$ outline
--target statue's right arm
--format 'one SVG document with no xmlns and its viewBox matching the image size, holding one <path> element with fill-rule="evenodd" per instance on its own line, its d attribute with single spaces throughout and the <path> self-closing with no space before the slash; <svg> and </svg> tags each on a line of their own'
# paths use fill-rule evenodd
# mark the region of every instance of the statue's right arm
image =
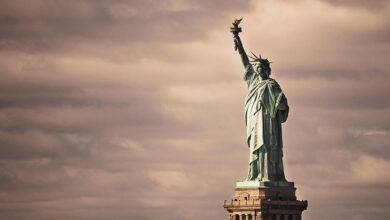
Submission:
<svg viewBox="0 0 390 220">
<path fill-rule="evenodd" d="M 247 67 L 251 65 L 250 64 L 249 59 L 243 47 L 242 43 L 238 34 L 239 33 L 234 33 L 234 37 L 235 49 L 238 50 L 239 53 L 241 57 L 242 62 L 245 68 L 249 68 Z"/>
</svg>

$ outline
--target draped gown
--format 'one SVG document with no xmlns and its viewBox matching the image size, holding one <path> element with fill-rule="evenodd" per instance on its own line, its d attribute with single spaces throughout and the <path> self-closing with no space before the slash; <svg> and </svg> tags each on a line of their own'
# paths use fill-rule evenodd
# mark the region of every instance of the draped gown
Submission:
<svg viewBox="0 0 390 220">
<path fill-rule="evenodd" d="M 244 79 L 248 85 L 248 94 L 245 103 L 245 121 L 247 129 L 247 143 L 250 149 L 249 164 L 249 169 L 247 181 L 261 181 L 265 182 L 274 181 L 286 181 L 284 173 L 282 158 L 283 156 L 282 150 L 283 146 L 282 139 L 282 128 L 281 124 L 287 120 L 289 108 L 285 95 L 276 81 L 272 78 L 262 79 L 257 72 L 253 69 L 252 65 L 247 65 Z"/>
</svg>

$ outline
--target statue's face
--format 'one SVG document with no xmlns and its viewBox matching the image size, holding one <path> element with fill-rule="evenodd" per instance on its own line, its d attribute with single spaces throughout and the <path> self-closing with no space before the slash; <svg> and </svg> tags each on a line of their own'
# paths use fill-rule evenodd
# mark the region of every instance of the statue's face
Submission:
<svg viewBox="0 0 390 220">
<path fill-rule="evenodd" d="M 267 79 L 269 77 L 271 70 L 271 68 L 266 67 L 260 64 L 257 64 L 256 69 L 256 70 L 260 75 L 263 79 Z"/>
</svg>

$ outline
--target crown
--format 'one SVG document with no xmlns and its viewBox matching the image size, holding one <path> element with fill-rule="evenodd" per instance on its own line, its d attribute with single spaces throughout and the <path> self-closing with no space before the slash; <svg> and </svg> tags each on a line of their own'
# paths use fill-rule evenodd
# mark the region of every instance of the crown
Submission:
<svg viewBox="0 0 390 220">
<path fill-rule="evenodd" d="M 269 67 L 271 62 L 266 58 L 264 60 L 261 56 L 261 54 L 258 55 L 260 56 L 256 56 L 253 52 L 251 52 L 253 56 L 249 56 L 251 59 L 251 61 L 249 62 L 254 63 L 260 63 L 261 65 L 265 65 L 265 66 Z"/>
</svg>

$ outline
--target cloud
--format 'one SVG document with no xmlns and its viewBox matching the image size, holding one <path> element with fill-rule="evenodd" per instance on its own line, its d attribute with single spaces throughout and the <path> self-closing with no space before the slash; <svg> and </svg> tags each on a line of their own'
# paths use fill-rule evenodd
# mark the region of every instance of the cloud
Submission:
<svg viewBox="0 0 390 220">
<path fill-rule="evenodd" d="M 27 1 L 20 0 L 11 2 L 3 2 L 0 13 L 0 19 L 2 26 L 0 34 L 0 48 L 31 52 L 60 51 L 57 53 L 70 52 L 83 52 L 88 54 L 102 46 L 109 47 L 124 47 L 134 52 L 138 45 L 155 43 L 157 45 L 166 42 L 183 42 L 206 39 L 210 30 L 219 26 L 224 19 L 230 20 L 230 14 L 240 11 L 245 11 L 249 9 L 249 1 L 215 1 L 211 3 L 204 1 L 171 0 L 157 1 L 99 1 L 52 1 L 48 3 L 44 1 L 39 1 L 32 4 Z"/>
<path fill-rule="evenodd" d="M 380 10 L 385 6 L 386 6 L 388 2 L 384 0 L 379 0 L 367 2 L 368 1 L 360 0 L 355 1 L 349 0 L 344 0 L 340 1 L 330 0 L 322 0 L 328 3 L 336 6 L 347 7 L 355 7 L 367 9 L 372 10 Z"/>
</svg>

